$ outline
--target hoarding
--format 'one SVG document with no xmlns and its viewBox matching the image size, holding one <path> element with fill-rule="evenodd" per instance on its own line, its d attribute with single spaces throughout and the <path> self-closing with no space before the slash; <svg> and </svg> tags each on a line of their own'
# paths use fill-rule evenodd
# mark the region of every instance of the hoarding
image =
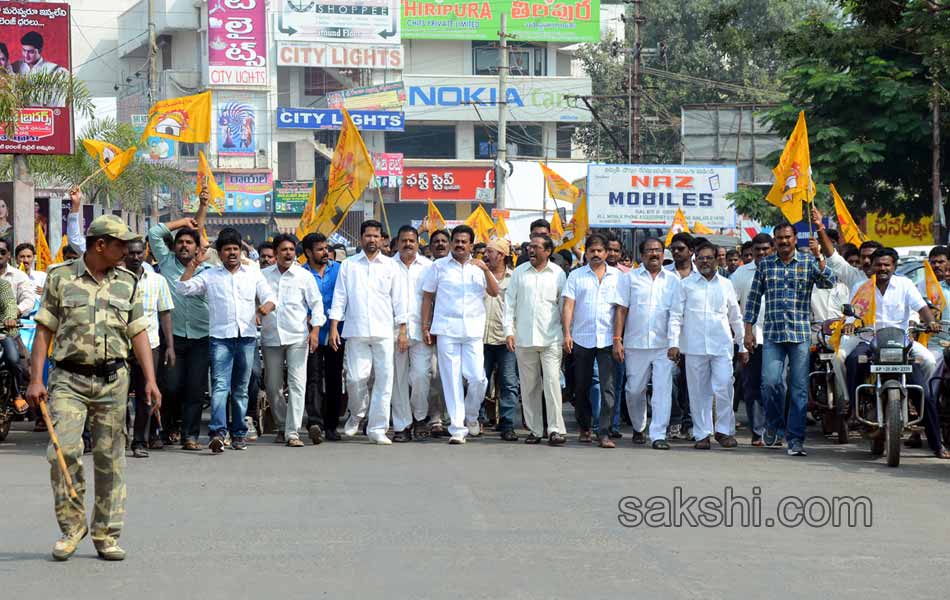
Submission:
<svg viewBox="0 0 950 600">
<path fill-rule="evenodd" d="M 497 116 L 497 106 L 500 101 L 497 78 L 486 76 L 440 76 L 406 75 L 404 79 L 407 96 L 405 110 L 407 120 L 414 121 L 436 120 L 479 121 Z M 505 97 L 511 121 L 570 122 L 589 122 L 592 118 L 590 112 L 581 101 L 570 97 L 591 94 L 591 79 L 584 77 L 513 77 L 508 79 Z"/>
<path fill-rule="evenodd" d="M 735 228 L 736 214 L 725 195 L 736 191 L 736 167 L 668 165 L 615 165 L 593 164 L 588 167 L 587 189 L 589 222 L 591 227 L 669 228 L 678 209 L 682 209 L 689 224 L 699 221 L 711 228 Z"/>
<path fill-rule="evenodd" d="M 333 109 L 346 108 L 350 110 L 373 110 L 400 109 L 405 105 L 406 97 L 404 84 L 400 81 L 372 86 L 348 89 L 327 93 L 328 106 Z"/>
<path fill-rule="evenodd" d="M 402 4 L 402 36 L 407 39 L 491 40 L 497 42 L 502 12 L 507 13 L 507 33 L 515 39 L 523 41 L 560 42 L 600 42 L 600 0 L 530 0 L 505 2 L 460 0 L 404 0 Z"/>
<path fill-rule="evenodd" d="M 265 3 L 261 0 L 249 0 L 241 2 L 231 1 L 208 3 L 208 64 L 210 86 L 267 87 L 267 47 Z"/>
<path fill-rule="evenodd" d="M 145 144 L 138 144 L 139 148 L 136 154 L 144 161 L 157 164 L 173 164 L 176 160 L 176 153 L 177 141 L 165 138 L 154 136 L 149 136 L 146 140 Z M 143 132 L 147 121 L 147 114 L 131 114 L 131 123 L 140 137 Z"/>
<path fill-rule="evenodd" d="M 399 0 L 322 0 L 318 2 L 301 0 L 280 0 L 275 17 L 277 21 L 274 32 L 275 39 L 279 41 L 332 42 L 347 42 L 357 44 L 400 44 Z"/>
<path fill-rule="evenodd" d="M 920 245 L 929 245 L 932 238 L 932 216 L 923 217 L 918 220 L 910 220 L 901 215 L 896 216 L 880 212 L 868 212 L 867 217 L 867 234 L 868 238 L 879 242 L 888 247 L 915 246 Z"/>
<path fill-rule="evenodd" d="M 402 45 L 351 45 L 335 43 L 277 42 L 277 65 L 282 66 L 326 67 L 333 68 L 402 70 L 404 63 L 404 51 Z"/>
<path fill-rule="evenodd" d="M 257 145 L 256 114 L 253 106 L 240 102 L 229 102 L 219 104 L 217 114 L 217 155 L 222 156 L 255 156 Z"/>
<path fill-rule="evenodd" d="M 271 171 L 249 172 L 221 172 L 215 173 L 215 179 L 225 192 L 224 213 L 264 213 L 273 211 L 273 195 L 274 189 Z M 194 186 L 189 186 L 190 193 L 183 200 L 184 210 L 189 212 L 197 209 L 197 197 L 193 194 Z"/>
<path fill-rule="evenodd" d="M 21 2 L 2 2 L 0 10 L 0 40 L 7 48 L 7 70 L 14 75 L 28 75 L 32 73 L 69 73 L 71 69 L 69 4 L 63 3 Z M 21 109 L 17 116 L 14 136 L 10 140 L 0 128 L 0 154 L 72 154 L 74 145 L 72 109 L 66 105 L 66 94 L 56 94 L 43 98 L 33 106 Z"/>
<path fill-rule="evenodd" d="M 313 183 L 310 181 L 285 181 L 279 180 L 274 182 L 274 212 L 283 214 L 292 213 L 302 213 L 308 200 Z"/>
<path fill-rule="evenodd" d="M 370 152 L 373 163 L 375 177 L 370 187 L 389 188 L 400 188 L 403 184 L 404 155 L 401 153 Z"/>
<path fill-rule="evenodd" d="M 494 188 L 495 174 L 491 166 L 481 167 L 413 167 L 405 166 L 403 170 L 403 183 L 400 197 L 401 201 L 474 201 L 479 188 Z"/>
<path fill-rule="evenodd" d="M 280 107 L 277 112 L 277 129 L 339 130 L 343 123 L 342 111 L 329 109 L 286 108 Z M 403 112 L 387 111 L 351 111 L 350 115 L 357 129 L 368 131 L 403 131 L 405 118 Z"/>
</svg>

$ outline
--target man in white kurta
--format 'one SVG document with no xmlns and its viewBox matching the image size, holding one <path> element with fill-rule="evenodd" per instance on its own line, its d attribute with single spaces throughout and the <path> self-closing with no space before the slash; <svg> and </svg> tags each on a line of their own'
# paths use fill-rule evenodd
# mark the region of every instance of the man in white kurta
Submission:
<svg viewBox="0 0 950 600">
<path fill-rule="evenodd" d="M 656 238 L 648 238 L 639 245 L 643 264 L 639 267 L 620 276 L 616 292 L 613 343 L 615 358 L 624 362 L 627 376 L 625 390 L 626 401 L 634 432 L 633 443 L 644 443 L 647 413 L 646 391 L 648 382 L 652 379 L 652 417 L 649 433 L 653 449 L 670 449 L 666 440 L 671 408 L 673 363 L 667 355 L 669 344 L 668 332 L 670 307 L 680 281 L 677 273 L 662 268 L 663 242 Z"/>
<path fill-rule="evenodd" d="M 408 442 L 415 437 L 420 440 L 428 437 L 426 422 L 433 350 L 423 341 L 421 324 L 422 286 L 424 277 L 433 262 L 418 253 L 418 231 L 409 225 L 401 227 L 397 234 L 398 255 L 394 257 L 403 281 L 407 312 L 408 347 L 404 349 L 396 348 L 394 382 L 392 397 L 392 416 L 395 442 Z"/>
<path fill-rule="evenodd" d="M 486 318 L 484 295 L 497 296 L 499 289 L 498 283 L 485 263 L 470 256 L 475 234 L 469 226 L 461 225 L 453 229 L 451 239 L 451 254 L 434 262 L 426 276 L 423 286 L 422 326 L 424 339 L 431 345 L 434 337 L 437 345 L 438 367 L 441 374 L 446 407 L 450 420 L 450 444 L 464 444 L 467 434 L 479 435 L 480 429 L 477 417 L 488 386 L 484 368 L 483 339 Z M 468 387 L 466 395 L 463 385 L 463 377 Z"/>
<path fill-rule="evenodd" d="M 329 344 L 336 351 L 340 346 L 339 322 L 344 321 L 342 337 L 346 339 L 345 357 L 349 418 L 344 428 L 344 436 L 354 437 L 368 408 L 367 436 L 377 444 L 392 444 L 386 433 L 389 426 L 393 377 L 394 328 L 398 327 L 397 343 L 404 347 L 408 345 L 404 285 L 397 263 L 381 253 L 383 226 L 376 220 L 367 220 L 361 224 L 361 252 L 343 262 L 338 275 L 329 316 L 330 322 Z M 368 385 L 371 375 L 373 379 L 371 398 Z"/>
<path fill-rule="evenodd" d="M 733 349 L 735 344 L 742 345 L 744 327 L 734 288 L 730 281 L 717 273 L 717 248 L 709 243 L 696 249 L 695 256 L 698 273 L 680 281 L 670 309 L 669 328 L 669 358 L 676 361 L 681 351 L 685 354 L 685 363 L 696 449 L 710 449 L 710 437 L 715 432 L 715 439 L 725 448 L 735 448 L 735 417 L 733 409 Z M 748 352 L 742 351 L 739 359 L 744 366 L 748 361 Z M 712 416 L 713 402 L 716 408 L 715 425 Z"/>
</svg>

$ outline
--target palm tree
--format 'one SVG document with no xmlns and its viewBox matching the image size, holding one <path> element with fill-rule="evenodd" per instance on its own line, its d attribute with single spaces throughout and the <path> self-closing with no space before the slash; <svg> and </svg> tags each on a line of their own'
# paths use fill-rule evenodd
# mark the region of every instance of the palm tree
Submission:
<svg viewBox="0 0 950 600">
<path fill-rule="evenodd" d="M 72 77 L 71 73 L 64 71 L 15 75 L 0 71 L 0 124 L 6 137 L 14 136 L 16 119 L 20 110 L 27 107 L 49 104 L 52 98 L 66 98 L 66 107 L 72 107 L 73 111 L 89 117 L 93 116 L 93 105 L 88 90 L 82 81 Z M 34 233 L 34 199 L 33 195 L 34 185 L 26 155 L 13 155 L 12 170 L 14 185 L 13 212 L 14 216 L 15 240 L 32 240 Z"/>
</svg>

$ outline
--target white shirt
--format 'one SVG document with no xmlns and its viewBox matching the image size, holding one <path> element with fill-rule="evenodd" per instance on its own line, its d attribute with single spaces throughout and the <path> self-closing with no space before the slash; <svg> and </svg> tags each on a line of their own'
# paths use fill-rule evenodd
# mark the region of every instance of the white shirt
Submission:
<svg viewBox="0 0 950 600">
<path fill-rule="evenodd" d="M 206 295 L 209 312 L 209 335 L 214 338 L 229 339 L 240 337 L 257 337 L 256 318 L 256 307 L 270 302 L 277 304 L 275 294 L 261 274 L 259 270 L 251 269 L 242 264 L 233 274 L 222 266 L 207 269 L 196 274 L 186 281 L 179 280 L 176 284 L 177 293 L 187 296 Z"/>
<path fill-rule="evenodd" d="M 33 284 L 36 289 L 41 289 L 45 287 L 45 283 L 47 278 L 47 273 L 35 269 L 31 269 L 27 275 L 30 280 Z"/>
<path fill-rule="evenodd" d="M 300 344 L 305 342 L 310 331 L 307 326 L 308 318 L 311 326 L 319 328 L 325 321 L 322 298 L 313 275 L 295 262 L 282 274 L 276 264 L 266 268 L 261 271 L 264 278 L 276 295 L 276 309 L 262 318 L 261 339 L 262 346 L 283 346 Z"/>
<path fill-rule="evenodd" d="M 35 286 L 27 275 L 27 274 L 11 265 L 7 264 L 5 269 L 1 277 L 9 282 L 13 289 L 16 299 L 18 309 L 20 316 L 26 315 L 33 311 L 37 296 L 36 295 Z"/>
<path fill-rule="evenodd" d="M 756 263 L 749 263 L 741 266 L 730 276 L 729 280 L 733 285 L 741 312 L 744 314 L 746 304 L 757 267 Z M 760 309 L 756 321 L 753 325 L 753 330 L 757 345 L 762 345 L 764 340 L 763 320 L 765 307 L 765 302 L 761 302 Z"/>
<path fill-rule="evenodd" d="M 615 297 L 612 303 L 629 309 L 626 318 L 623 344 L 625 348 L 636 349 L 660 349 L 668 347 L 669 310 L 679 284 L 679 278 L 676 273 L 662 268 L 654 278 L 643 265 L 620 276 Z"/>
<path fill-rule="evenodd" d="M 462 265 L 451 255 L 433 261 L 423 283 L 423 291 L 435 294 L 434 314 L 430 330 L 430 334 L 465 339 L 482 338 L 485 330 L 486 314 L 484 301 L 487 285 L 486 276 L 482 269 L 473 265 L 469 259 Z"/>
<path fill-rule="evenodd" d="M 883 295 L 875 285 L 875 301 L 876 307 L 874 329 L 876 330 L 887 327 L 897 327 L 907 331 L 912 313 L 926 306 L 926 302 L 917 288 L 909 278 L 893 274 Z M 860 284 L 851 291 L 856 292 Z"/>
<path fill-rule="evenodd" d="M 159 313 L 172 310 L 174 305 L 170 290 L 165 278 L 157 274 L 149 267 L 143 263 L 143 272 L 138 284 L 142 294 L 143 310 L 148 322 L 147 331 L 151 349 L 156 349 L 160 344 L 160 330 Z"/>
<path fill-rule="evenodd" d="M 725 356 L 732 357 L 735 340 L 741 342 L 743 335 L 743 321 L 734 289 L 729 280 L 717 274 L 710 281 L 698 273 L 680 281 L 670 312 L 669 337 L 671 347 L 682 342 L 680 349 L 684 354 Z"/>
<path fill-rule="evenodd" d="M 407 267 L 398 255 L 393 258 L 400 269 L 400 275 L 404 280 L 405 302 L 407 317 L 407 333 L 410 340 L 423 341 L 421 319 L 421 310 L 423 295 L 422 285 L 426 274 L 433 262 L 429 259 L 417 253 L 413 262 Z"/>
<path fill-rule="evenodd" d="M 842 315 L 842 305 L 849 303 L 851 298 L 849 289 L 843 282 L 838 281 L 831 289 L 821 289 L 814 287 L 812 291 L 811 302 L 811 308 L 812 318 L 814 321 L 823 322 L 830 319 L 839 319 Z"/>
<path fill-rule="evenodd" d="M 378 252 L 371 261 L 365 253 L 361 252 L 342 262 L 335 285 L 329 319 L 344 322 L 342 338 L 373 338 L 394 339 L 394 326 L 407 323 L 404 286 L 396 261 Z"/>
<path fill-rule="evenodd" d="M 563 337 L 560 322 L 561 300 L 567 277 L 563 269 L 549 260 L 544 268 L 539 271 L 529 262 L 519 264 L 512 274 L 505 296 L 505 308 L 502 321 L 506 336 L 513 335 L 517 347 L 538 347 L 561 343 Z"/>
<path fill-rule="evenodd" d="M 575 343 L 585 348 L 602 348 L 612 346 L 613 320 L 613 304 L 621 271 L 613 267 L 607 266 L 603 279 L 599 280 L 588 264 L 571 272 L 568 277 L 562 296 L 575 301 L 571 332 L 571 336 Z"/>
<path fill-rule="evenodd" d="M 826 264 L 831 270 L 836 277 L 838 281 L 843 283 L 851 290 L 868 280 L 868 278 L 863 270 L 852 266 L 841 256 L 837 252 L 833 252 L 831 256 L 827 257 Z"/>
</svg>

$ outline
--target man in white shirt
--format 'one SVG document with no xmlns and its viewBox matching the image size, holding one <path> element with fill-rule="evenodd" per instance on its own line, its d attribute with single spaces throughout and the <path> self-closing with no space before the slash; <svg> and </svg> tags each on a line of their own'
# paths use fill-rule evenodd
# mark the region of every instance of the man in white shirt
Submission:
<svg viewBox="0 0 950 600">
<path fill-rule="evenodd" d="M 740 369 L 741 380 L 749 427 L 752 433 L 751 445 L 755 447 L 764 447 L 762 437 L 765 432 L 765 414 L 761 391 L 763 346 L 764 336 L 763 325 L 764 303 L 760 308 L 757 320 L 753 325 L 756 344 L 755 349 L 750 354 L 749 362 Z M 762 259 L 774 253 L 774 241 L 768 233 L 759 233 L 752 239 L 752 261 L 737 268 L 729 279 L 734 287 L 741 313 L 744 313 L 748 297 L 757 266 Z M 784 396 L 784 390 L 778 394 Z M 784 387 L 784 380 L 779 384 Z"/>
<path fill-rule="evenodd" d="M 668 357 L 672 360 L 677 360 L 682 349 L 684 355 L 695 444 L 696 449 L 710 449 L 710 437 L 713 433 L 713 401 L 716 407 L 715 439 L 724 449 L 737 447 L 735 436 L 735 417 L 733 409 L 733 355 L 735 343 L 740 345 L 740 364 L 748 364 L 748 353 L 742 345 L 744 327 L 734 288 L 728 279 L 718 274 L 717 247 L 711 244 L 701 244 L 694 253 L 698 274 L 680 281 L 670 312 Z"/>
<path fill-rule="evenodd" d="M 588 443 L 592 442 L 592 434 L 590 390 L 595 360 L 597 361 L 601 388 L 601 406 L 599 430 L 601 448 L 615 448 L 615 443 L 608 437 L 616 404 L 614 380 L 615 371 L 612 352 L 613 316 L 613 303 L 620 274 L 619 270 L 606 264 L 607 242 L 605 236 L 595 233 L 588 237 L 585 244 L 586 265 L 572 271 L 564 287 L 562 322 L 564 351 L 574 357 L 575 410 L 579 428 L 578 442 Z M 559 437 L 549 443 L 564 443 L 563 435 L 555 434 Z"/>
<path fill-rule="evenodd" d="M 35 248 L 32 243 L 22 243 L 16 246 L 15 253 L 16 262 L 27 276 L 33 285 L 36 295 L 41 297 L 46 279 L 46 273 L 35 269 L 35 257 L 36 253 Z"/>
<path fill-rule="evenodd" d="M 394 380 L 392 398 L 393 442 L 409 442 L 415 434 L 417 441 L 428 438 L 428 429 L 426 422 L 433 350 L 423 339 L 421 313 L 423 292 L 422 285 L 424 277 L 433 262 L 418 253 L 418 230 L 408 224 L 400 228 L 397 233 L 398 254 L 395 258 L 403 284 L 407 317 L 408 348 L 402 350 L 396 349 Z"/>
<path fill-rule="evenodd" d="M 477 418 L 488 385 L 484 369 L 483 338 L 486 318 L 484 295 L 497 296 L 499 292 L 498 282 L 485 263 L 471 256 L 475 232 L 465 224 L 454 228 L 451 235 L 452 255 L 436 260 L 430 268 L 423 285 L 422 327 L 424 339 L 429 346 L 436 342 L 439 371 L 441 375 L 446 408 L 450 419 L 450 444 L 465 444 L 466 434 L 480 435 L 480 428 Z M 463 377 L 468 386 L 467 396 L 464 392 Z"/>
<path fill-rule="evenodd" d="M 625 389 L 628 412 L 632 421 L 634 443 L 644 443 L 647 413 L 646 390 L 652 374 L 651 420 L 649 434 L 654 449 L 666 450 L 670 447 L 666 440 L 671 408 L 673 363 L 666 354 L 669 344 L 668 332 L 670 307 L 679 282 L 678 274 L 662 268 L 663 242 L 657 238 L 649 237 L 640 243 L 641 267 L 621 275 L 614 300 L 615 308 L 613 339 L 614 357 L 625 364 L 627 379 Z"/>
<path fill-rule="evenodd" d="M 20 39 L 21 45 L 22 59 L 11 64 L 11 71 L 17 75 L 27 75 L 39 73 L 59 73 L 68 74 L 68 70 L 57 64 L 45 60 L 42 55 L 44 44 L 43 36 L 38 31 L 29 31 Z M 60 107 L 65 106 L 65 99 L 62 94 L 48 92 L 42 97 L 34 99 L 33 106 Z"/>
<path fill-rule="evenodd" d="M 341 334 L 338 330 L 338 323 L 344 321 L 342 337 L 346 339 L 345 362 L 350 416 L 344 428 L 344 435 L 351 437 L 356 435 L 362 418 L 369 409 L 367 431 L 368 436 L 374 443 L 386 445 L 393 443 L 386 435 L 389 425 L 393 384 L 394 346 L 394 328 L 398 328 L 396 343 L 401 352 L 407 351 L 409 344 L 407 329 L 406 300 L 403 278 L 395 261 L 381 253 L 383 225 L 374 219 L 361 223 L 361 242 L 362 252 L 344 261 L 337 277 L 329 318 L 330 322 L 329 344 L 335 350 L 339 349 Z M 373 378 L 372 399 L 367 388 L 371 374 Z"/>
<path fill-rule="evenodd" d="M 524 443 L 539 444 L 544 432 L 544 409 L 547 414 L 549 424 L 548 431 L 562 439 L 566 433 L 562 412 L 562 399 L 560 376 L 562 334 L 559 324 L 562 295 L 566 281 L 565 271 L 550 260 L 555 246 L 549 235 L 532 235 L 528 248 L 529 262 L 522 261 L 513 272 L 506 293 L 503 323 L 508 349 L 516 354 L 525 422 L 530 434 Z"/>
<path fill-rule="evenodd" d="M 313 276 L 296 262 L 297 239 L 290 235 L 281 234 L 274 237 L 273 245 L 276 250 L 276 264 L 263 268 L 262 275 L 276 295 L 276 309 L 261 319 L 261 342 L 265 371 L 265 383 L 278 433 L 274 442 L 285 442 L 288 447 L 303 447 L 298 432 L 302 424 L 305 396 L 306 375 L 308 355 L 319 346 L 319 329 L 326 319 L 321 296 Z M 288 396 L 283 398 L 284 364 L 286 363 Z M 308 331 L 308 321 L 312 328 Z"/>
<path fill-rule="evenodd" d="M 214 244 L 223 265 L 195 273 L 209 257 L 202 249 L 187 266 L 176 286 L 178 293 L 184 296 L 206 296 L 208 305 L 212 385 L 210 436 L 209 447 L 214 454 L 223 452 L 225 434 L 231 432 L 231 449 L 246 450 L 248 386 L 257 336 L 257 320 L 273 311 L 276 305 L 275 294 L 258 269 L 252 269 L 242 263 L 241 234 L 233 228 L 224 228 Z M 231 424 L 226 424 L 227 404 L 230 392 Z"/>
<path fill-rule="evenodd" d="M 26 317 L 34 310 L 37 297 L 35 287 L 25 273 L 9 264 L 11 250 L 6 239 L 0 238 L 0 277 L 8 281 L 13 289 L 16 299 L 18 311 L 21 318 Z"/>
<path fill-rule="evenodd" d="M 140 238 L 129 242 L 124 265 L 139 278 L 138 288 L 141 292 L 144 316 L 148 319 L 147 331 L 151 353 L 153 372 L 157 372 L 160 362 L 159 349 L 162 337 L 165 342 L 164 363 L 173 367 L 176 360 L 171 312 L 174 306 L 170 290 L 165 279 L 151 270 L 144 268 L 145 244 Z M 163 444 L 159 436 L 160 421 L 157 415 L 152 415 L 147 403 L 145 390 L 146 380 L 141 364 L 135 359 L 130 361 L 131 375 L 130 387 L 135 391 L 135 404 L 130 416 L 134 414 L 131 449 L 134 458 L 148 458 L 148 449 L 162 449 Z"/>
<path fill-rule="evenodd" d="M 880 248 L 872 255 L 872 274 L 875 278 L 875 314 L 873 328 L 877 330 L 887 327 L 895 327 L 907 332 L 912 311 L 918 312 L 922 324 L 931 326 L 933 330 L 939 330 L 939 324 L 934 321 L 933 314 L 911 279 L 895 274 L 898 258 L 897 252 L 891 248 Z M 926 405 L 924 409 L 924 426 L 930 448 L 936 458 L 950 459 L 950 451 L 943 447 L 939 424 L 939 414 L 936 399 L 930 394 L 925 377 L 928 366 L 912 361 L 913 371 L 907 382 L 923 387 Z M 851 399 L 857 401 L 856 390 L 859 383 L 865 380 L 870 370 L 870 362 L 861 362 L 860 356 L 871 356 L 872 346 L 862 340 L 846 358 L 848 386 Z M 845 328 L 852 328 L 850 323 Z"/>
</svg>

